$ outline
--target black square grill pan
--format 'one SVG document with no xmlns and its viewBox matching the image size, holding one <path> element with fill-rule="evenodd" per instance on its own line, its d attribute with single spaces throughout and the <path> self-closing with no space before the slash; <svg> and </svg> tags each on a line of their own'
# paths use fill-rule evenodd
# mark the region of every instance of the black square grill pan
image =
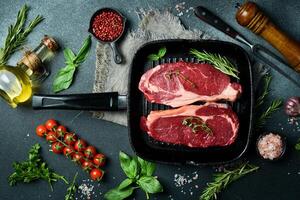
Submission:
<svg viewBox="0 0 300 200">
<path fill-rule="evenodd" d="M 142 157 L 149 160 L 158 161 L 168 163 L 184 163 L 208 165 L 223 164 L 232 162 L 242 157 L 248 147 L 251 134 L 252 124 L 253 97 L 252 78 L 251 66 L 249 58 L 246 52 L 240 47 L 232 43 L 220 41 L 206 40 L 165 40 L 147 43 L 138 50 L 133 59 L 129 83 L 129 89 L 130 97 L 128 100 L 128 119 L 129 137 L 133 148 L 138 156 Z M 229 103 L 237 114 L 240 121 L 240 127 L 237 139 L 232 145 L 226 147 L 192 148 L 180 145 L 175 145 L 157 141 L 148 136 L 148 134 L 141 131 L 138 122 L 141 116 L 147 116 L 153 110 L 159 110 L 172 109 L 168 106 L 149 103 L 145 98 L 142 92 L 139 91 L 137 87 L 141 76 L 148 70 L 160 64 L 167 63 L 173 63 L 182 60 L 199 64 L 199 60 L 188 53 L 192 47 L 200 51 L 204 50 L 211 53 L 216 53 L 227 57 L 232 63 L 236 65 L 239 71 L 240 80 L 232 78 L 232 81 L 239 82 L 242 86 L 243 92 L 240 98 L 235 103 Z M 167 53 L 165 57 L 159 61 L 149 62 L 146 57 L 152 53 L 156 52 L 164 45 L 167 49 Z"/>
<path fill-rule="evenodd" d="M 113 111 L 122 110 L 127 110 L 128 114 L 128 131 L 129 137 L 132 147 L 138 156 L 148 160 L 167 163 L 206 165 L 211 165 L 224 164 L 235 161 L 242 157 L 247 150 L 251 136 L 252 124 L 253 95 L 251 65 L 247 53 L 240 47 L 235 44 L 223 41 L 209 40 L 163 40 L 150 42 L 142 46 L 135 54 L 132 63 L 128 83 L 128 96 L 119 95 L 117 92 L 86 94 L 54 95 L 34 95 L 32 101 L 32 105 L 34 109 L 64 109 Z M 237 139 L 232 145 L 224 147 L 194 148 L 187 147 L 180 145 L 176 145 L 159 142 L 149 137 L 147 133 L 143 132 L 140 127 L 140 118 L 147 115 L 153 110 L 161 110 L 170 109 L 170 107 L 164 105 L 154 104 L 147 102 L 142 92 L 137 88 L 141 77 L 146 71 L 160 64 L 176 62 L 182 60 L 189 62 L 200 62 L 189 53 L 190 48 L 194 48 L 200 51 L 204 50 L 211 53 L 216 53 L 226 57 L 238 67 L 240 80 L 232 79 L 232 81 L 239 82 L 242 86 L 243 92 L 240 98 L 234 103 L 229 103 L 237 114 L 240 121 L 240 127 Z M 148 61 L 147 56 L 158 51 L 162 47 L 167 47 L 167 53 L 162 60 L 152 62 Z"/>
</svg>

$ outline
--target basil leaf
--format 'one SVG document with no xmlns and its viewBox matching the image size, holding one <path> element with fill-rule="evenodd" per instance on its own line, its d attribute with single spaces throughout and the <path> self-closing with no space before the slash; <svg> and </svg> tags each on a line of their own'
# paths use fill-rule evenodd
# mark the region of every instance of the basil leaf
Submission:
<svg viewBox="0 0 300 200">
<path fill-rule="evenodd" d="M 63 52 L 64 54 L 65 59 L 67 64 L 72 63 L 73 63 L 74 58 L 75 60 L 75 55 L 71 49 L 69 48 L 65 48 Z"/>
<path fill-rule="evenodd" d="M 135 178 L 138 174 L 138 165 L 136 159 L 133 159 L 124 153 L 120 151 L 119 155 L 120 163 L 121 167 L 126 175 L 130 178 Z"/>
<path fill-rule="evenodd" d="M 74 63 L 78 64 L 84 62 L 86 59 L 88 55 L 89 49 L 90 51 L 91 43 L 91 36 L 89 35 L 85 40 L 75 59 L 74 62 Z"/>
<path fill-rule="evenodd" d="M 118 188 L 110 190 L 104 195 L 104 198 L 108 200 L 122 200 L 128 197 L 133 193 L 134 189 L 133 187 L 130 187 L 120 190 Z"/>
<path fill-rule="evenodd" d="M 155 177 L 149 176 L 144 176 L 140 178 L 137 182 L 146 193 L 150 193 L 151 194 L 161 192 L 163 191 L 163 189 L 160 183 Z"/>
<path fill-rule="evenodd" d="M 165 55 L 167 51 L 166 47 L 161 47 L 163 48 L 159 49 L 158 54 L 157 54 L 159 58 L 161 58 Z"/>
<path fill-rule="evenodd" d="M 133 183 L 133 179 L 130 179 L 128 178 L 126 179 L 120 183 L 120 185 L 118 187 L 119 190 L 123 189 L 127 187 L 131 184 Z"/>
<path fill-rule="evenodd" d="M 154 163 L 150 162 L 147 161 L 142 159 L 143 158 L 138 157 L 138 161 L 141 167 L 141 175 L 144 176 L 152 176 L 152 175 L 154 172 L 156 168 L 156 165 Z"/>
<path fill-rule="evenodd" d="M 74 67 L 68 67 L 69 65 L 67 67 L 60 69 L 54 80 L 53 86 L 53 90 L 54 92 L 58 92 L 63 90 L 69 88 L 70 84 L 71 85 L 76 68 Z"/>
<path fill-rule="evenodd" d="M 296 144 L 295 147 L 296 150 L 300 150 L 300 139 L 299 138 Z"/>
<path fill-rule="evenodd" d="M 155 54 L 150 54 L 149 56 L 148 54 L 148 58 L 147 56 L 148 60 L 152 61 L 156 61 L 159 60 L 160 57 Z"/>
</svg>

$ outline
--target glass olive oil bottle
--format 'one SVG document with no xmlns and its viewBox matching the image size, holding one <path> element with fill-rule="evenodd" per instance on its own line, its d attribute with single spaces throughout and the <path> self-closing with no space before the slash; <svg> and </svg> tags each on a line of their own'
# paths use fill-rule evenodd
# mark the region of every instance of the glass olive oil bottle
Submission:
<svg viewBox="0 0 300 200">
<path fill-rule="evenodd" d="M 58 49 L 58 45 L 54 39 L 45 35 L 41 42 L 33 51 L 29 51 L 25 52 L 24 57 L 18 62 L 17 66 L 13 66 L 5 65 L 0 66 L 0 94 L 14 109 L 19 104 L 28 101 L 31 97 L 33 92 L 33 88 L 35 88 L 50 74 L 46 67 L 43 66 L 43 63 L 54 55 L 54 52 Z"/>
</svg>

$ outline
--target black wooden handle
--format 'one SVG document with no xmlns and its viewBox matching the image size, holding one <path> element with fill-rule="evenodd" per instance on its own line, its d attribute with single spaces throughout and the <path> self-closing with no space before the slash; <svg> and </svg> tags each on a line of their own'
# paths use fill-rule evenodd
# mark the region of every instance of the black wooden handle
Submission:
<svg viewBox="0 0 300 200">
<path fill-rule="evenodd" d="M 58 95 L 34 95 L 32 99 L 32 107 L 35 109 L 59 109 L 80 110 L 90 110 L 113 111 L 119 111 L 118 102 L 118 98 L 119 96 L 117 92 L 109 92 L 107 93 L 94 93 L 80 94 Z"/>
<path fill-rule="evenodd" d="M 239 35 L 240 34 L 236 31 L 225 22 L 217 16 L 210 11 L 204 7 L 200 6 L 199 6 L 195 8 L 194 12 L 196 16 L 205 22 L 209 24 L 219 30 L 226 34 L 235 39 L 237 35 Z"/>
</svg>

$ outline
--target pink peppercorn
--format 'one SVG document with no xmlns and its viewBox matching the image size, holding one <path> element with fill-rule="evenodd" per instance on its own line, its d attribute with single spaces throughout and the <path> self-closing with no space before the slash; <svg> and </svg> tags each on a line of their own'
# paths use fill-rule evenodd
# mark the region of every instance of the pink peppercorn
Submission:
<svg viewBox="0 0 300 200">
<path fill-rule="evenodd" d="M 95 36 L 99 39 L 103 41 L 112 41 L 116 39 L 122 34 L 123 28 L 123 18 L 118 13 L 111 11 L 103 11 L 94 18 L 92 24 L 92 30 Z"/>
</svg>

